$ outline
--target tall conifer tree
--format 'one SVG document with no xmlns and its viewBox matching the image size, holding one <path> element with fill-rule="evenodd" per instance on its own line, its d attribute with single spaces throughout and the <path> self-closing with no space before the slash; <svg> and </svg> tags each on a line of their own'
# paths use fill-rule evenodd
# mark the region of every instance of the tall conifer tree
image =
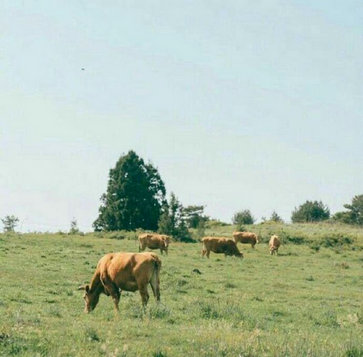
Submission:
<svg viewBox="0 0 363 357">
<path fill-rule="evenodd" d="M 134 151 L 130 151 L 125 155 L 121 156 L 117 162 L 115 168 L 110 170 L 107 192 L 101 196 L 101 200 L 102 204 L 99 208 L 99 215 L 93 225 L 96 231 L 104 230 L 109 231 L 125 229 L 126 230 L 133 230 L 137 228 L 152 230 L 157 230 L 162 205 L 165 204 L 165 186 L 156 168 L 150 163 L 146 164 Z"/>
</svg>

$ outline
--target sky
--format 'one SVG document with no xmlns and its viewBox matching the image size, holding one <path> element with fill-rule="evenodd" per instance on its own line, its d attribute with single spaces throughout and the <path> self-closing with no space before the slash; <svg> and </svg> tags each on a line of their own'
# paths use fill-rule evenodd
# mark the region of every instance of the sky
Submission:
<svg viewBox="0 0 363 357">
<path fill-rule="evenodd" d="M 80 230 L 90 231 L 97 216 L 101 195 L 106 191 L 109 170 L 114 167 L 120 156 L 132 150 L 158 168 L 169 195 L 172 191 L 184 205 L 203 204 L 207 215 L 229 223 L 236 211 L 250 209 L 257 222 L 275 211 L 288 222 L 294 208 L 308 200 L 321 200 L 333 213 L 341 210 L 356 195 L 363 193 L 363 3 L 359 0 L 264 0 L 248 1 L 184 0 L 98 1 L 2 0 L 0 8 L 0 217 L 13 214 L 20 219 L 17 230 L 24 232 L 69 230 L 71 220 L 76 219 Z"/>
</svg>

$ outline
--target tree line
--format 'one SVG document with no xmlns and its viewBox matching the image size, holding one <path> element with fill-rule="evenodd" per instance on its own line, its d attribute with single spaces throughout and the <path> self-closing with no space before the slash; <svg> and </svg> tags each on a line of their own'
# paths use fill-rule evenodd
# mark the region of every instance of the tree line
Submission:
<svg viewBox="0 0 363 357">
<path fill-rule="evenodd" d="M 355 225 L 363 225 L 363 195 L 358 195 L 353 197 L 351 204 L 345 204 L 344 207 L 348 210 L 338 212 L 333 215 L 331 215 L 329 208 L 321 201 L 307 201 L 294 209 L 291 216 L 292 223 L 308 223 L 330 220 L 343 223 Z M 252 224 L 256 221 L 249 210 L 243 210 L 235 214 L 232 219 L 232 222 L 237 225 Z M 269 220 L 270 221 L 279 222 L 283 222 L 283 220 L 274 210 Z M 266 217 L 262 217 L 262 221 L 267 221 Z"/>
<path fill-rule="evenodd" d="M 147 163 L 132 150 L 121 156 L 114 167 L 110 169 L 106 193 L 101 196 L 101 203 L 98 216 L 93 225 L 94 231 L 102 231 L 133 230 L 140 229 L 156 231 L 173 236 L 176 240 L 188 241 L 192 239 L 188 228 L 194 228 L 202 231 L 206 222 L 211 218 L 204 214 L 205 205 L 192 205 L 184 207 L 173 192 L 167 200 L 165 185 L 158 171 L 151 163 Z M 350 204 L 345 204 L 346 211 L 338 212 L 331 216 L 329 208 L 320 201 L 307 201 L 294 209 L 291 216 L 292 223 L 325 221 L 329 219 L 349 224 L 363 225 L 363 195 L 356 195 Z M 250 210 L 246 209 L 235 213 L 231 221 L 241 228 L 246 224 L 252 224 L 256 221 Z M 2 219 L 5 232 L 13 232 L 19 220 L 16 216 L 7 216 Z M 277 212 L 273 211 L 269 220 L 276 222 L 284 222 Z M 74 219 L 71 223 L 70 233 L 78 232 L 77 224 Z M 262 216 L 263 221 L 268 220 Z"/>
<path fill-rule="evenodd" d="M 189 240 L 188 229 L 201 227 L 211 218 L 204 214 L 204 205 L 197 205 L 184 207 L 172 192 L 168 201 L 166 197 L 166 192 L 164 183 L 155 167 L 150 163 L 145 163 L 134 151 L 130 151 L 125 155 L 121 156 L 114 169 L 110 170 L 107 192 L 101 198 L 102 203 L 99 209 L 99 216 L 93 225 L 96 230 L 118 230 L 122 229 L 131 230 L 139 228 L 156 231 Z M 293 210 L 291 217 L 292 223 L 305 222 L 316 222 L 330 219 L 350 224 L 363 224 L 363 195 L 354 196 L 351 204 L 344 205 L 347 211 L 338 212 L 331 217 L 329 208 L 320 201 L 307 201 Z M 248 209 L 233 214 L 232 221 L 235 225 L 252 224 L 256 221 Z M 277 212 L 273 211 L 270 220 L 277 222 L 284 222 Z"/>
</svg>

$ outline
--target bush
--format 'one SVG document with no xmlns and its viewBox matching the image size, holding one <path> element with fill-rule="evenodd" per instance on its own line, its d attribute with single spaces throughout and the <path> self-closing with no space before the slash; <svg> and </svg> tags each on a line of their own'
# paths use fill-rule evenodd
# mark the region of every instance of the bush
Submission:
<svg viewBox="0 0 363 357">
<path fill-rule="evenodd" d="M 334 220 L 349 224 L 354 224 L 363 225 L 363 195 L 358 195 L 354 197 L 353 196 L 352 203 L 350 204 L 345 204 L 344 207 L 349 210 L 348 211 L 338 212 L 333 216 L 333 220 Z"/>
<path fill-rule="evenodd" d="M 274 222 L 283 223 L 283 219 L 278 215 L 276 211 L 273 211 L 270 218 L 270 221 Z"/>
<path fill-rule="evenodd" d="M 244 210 L 235 213 L 232 219 L 233 224 L 239 226 L 247 224 L 252 224 L 256 221 L 255 220 L 250 211 L 251 210 Z"/>
<path fill-rule="evenodd" d="M 293 223 L 306 222 L 316 222 L 326 220 L 330 218 L 330 212 L 328 207 L 324 205 L 321 201 L 306 201 L 305 203 L 299 206 L 300 207 L 295 209 L 292 213 L 291 219 Z"/>
<path fill-rule="evenodd" d="M 317 253 L 320 250 L 321 246 L 319 242 L 317 241 L 313 241 L 315 242 L 312 242 L 309 246 L 311 249 L 316 251 Z"/>
<path fill-rule="evenodd" d="M 303 236 L 296 235 L 292 235 L 287 234 L 282 238 L 287 242 L 285 243 L 290 243 L 294 244 L 299 245 L 305 244 L 310 242 L 310 240 Z"/>
<path fill-rule="evenodd" d="M 320 241 L 320 245 L 327 248 L 334 247 L 341 247 L 347 245 L 351 245 L 354 241 L 352 238 L 338 234 L 334 234 L 322 238 Z"/>
</svg>

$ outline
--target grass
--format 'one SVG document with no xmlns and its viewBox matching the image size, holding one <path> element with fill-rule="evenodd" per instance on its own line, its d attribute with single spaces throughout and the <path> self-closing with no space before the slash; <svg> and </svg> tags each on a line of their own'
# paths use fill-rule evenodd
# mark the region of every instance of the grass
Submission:
<svg viewBox="0 0 363 357">
<path fill-rule="evenodd" d="M 358 229 L 344 231 L 342 226 L 336 227 L 316 225 L 277 225 L 276 232 L 305 238 L 303 245 L 288 241 L 281 247 L 279 256 L 269 256 L 267 243 L 261 243 L 254 249 L 247 245 L 239 245 L 244 254 L 244 260 L 212 254 L 210 260 L 200 257 L 200 244 L 172 243 L 168 256 L 162 256 L 161 287 L 161 304 L 157 305 L 152 297 L 144 313 L 138 293 L 122 293 L 119 316 L 115 316 L 111 299 L 105 296 L 101 297 L 99 305 L 91 314 L 84 314 L 82 292 L 76 290 L 81 283 L 89 282 L 99 258 L 108 251 L 138 251 L 137 242 L 124 233 L 72 236 L 57 234 L 0 235 L 0 356 L 251 356 L 363 356 L 363 298 L 362 254 L 363 232 Z M 351 243 L 340 244 L 333 241 L 333 246 L 320 245 L 318 250 L 310 248 L 311 241 L 319 241 L 324 237 L 342 235 L 352 239 Z M 233 226 L 216 227 L 205 234 L 229 235 Z M 266 238 L 273 226 L 257 225 L 249 228 L 253 231 L 261 230 L 260 234 Z"/>
</svg>

